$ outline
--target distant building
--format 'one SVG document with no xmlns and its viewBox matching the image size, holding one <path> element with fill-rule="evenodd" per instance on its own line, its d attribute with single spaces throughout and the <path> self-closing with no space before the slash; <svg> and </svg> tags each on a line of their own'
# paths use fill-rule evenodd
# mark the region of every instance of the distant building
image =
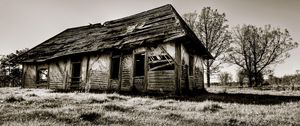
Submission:
<svg viewBox="0 0 300 126">
<path fill-rule="evenodd" d="M 23 87 L 28 88 L 47 88 L 65 90 L 91 90 L 114 91 L 156 92 L 175 93 L 196 92 L 204 89 L 203 71 L 202 60 L 213 58 L 207 50 L 189 27 L 170 4 L 160 7 L 123 18 L 105 22 L 104 24 L 93 24 L 86 26 L 71 28 L 64 31 L 33 48 L 16 59 L 23 64 Z"/>
</svg>

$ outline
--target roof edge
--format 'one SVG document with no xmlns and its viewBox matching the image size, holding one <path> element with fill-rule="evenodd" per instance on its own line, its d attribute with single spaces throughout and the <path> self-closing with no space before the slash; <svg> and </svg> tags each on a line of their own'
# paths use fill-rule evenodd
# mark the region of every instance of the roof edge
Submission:
<svg viewBox="0 0 300 126">
<path fill-rule="evenodd" d="M 207 55 L 203 57 L 206 59 L 214 59 L 210 52 L 207 49 L 203 44 L 201 41 L 195 34 L 182 18 L 176 10 L 171 4 L 168 4 L 174 12 L 180 23 L 181 27 L 183 27 L 183 29 L 185 32 L 186 36 L 187 36 L 194 40 L 199 42 L 199 44 L 201 44 L 202 49 L 204 49 Z M 192 34 L 187 34 L 190 33 Z"/>
</svg>

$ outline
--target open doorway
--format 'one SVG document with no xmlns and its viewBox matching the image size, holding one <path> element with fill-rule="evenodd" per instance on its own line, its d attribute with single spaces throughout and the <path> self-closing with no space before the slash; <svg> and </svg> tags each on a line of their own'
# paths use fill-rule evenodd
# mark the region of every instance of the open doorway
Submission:
<svg viewBox="0 0 300 126">
<path fill-rule="evenodd" d="M 78 89 L 81 81 L 81 58 L 72 58 L 71 60 L 72 70 L 71 83 L 70 88 L 73 89 Z"/>
<path fill-rule="evenodd" d="M 140 92 L 144 90 L 144 84 L 145 68 L 145 53 L 138 53 L 140 54 L 135 54 L 134 57 L 134 79 L 133 81 L 134 85 L 134 89 Z"/>
<path fill-rule="evenodd" d="M 135 76 L 144 76 L 145 70 L 144 66 L 145 68 L 145 54 L 143 53 L 141 54 L 135 54 L 135 70 L 134 68 L 135 72 Z"/>
</svg>

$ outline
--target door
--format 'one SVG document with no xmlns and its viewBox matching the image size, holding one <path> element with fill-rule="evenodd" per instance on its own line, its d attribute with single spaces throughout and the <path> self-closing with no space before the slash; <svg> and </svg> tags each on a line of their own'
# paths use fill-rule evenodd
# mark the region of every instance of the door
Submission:
<svg viewBox="0 0 300 126">
<path fill-rule="evenodd" d="M 145 68 L 145 53 L 140 53 L 142 54 L 135 54 L 134 59 L 134 72 L 133 85 L 135 90 L 139 92 L 143 91 L 144 90 L 144 86 L 145 82 L 144 84 Z"/>
<path fill-rule="evenodd" d="M 70 89 L 79 89 L 81 81 L 81 59 L 75 58 L 77 59 L 72 59 L 71 61 L 72 65 L 72 69 L 71 82 Z"/>
<path fill-rule="evenodd" d="M 113 54 L 111 60 L 111 66 L 110 70 L 111 68 L 110 72 L 111 70 L 110 77 L 110 83 L 109 90 L 116 91 L 120 90 L 120 81 L 119 83 L 120 77 L 120 55 L 119 53 L 117 54 Z"/>
</svg>

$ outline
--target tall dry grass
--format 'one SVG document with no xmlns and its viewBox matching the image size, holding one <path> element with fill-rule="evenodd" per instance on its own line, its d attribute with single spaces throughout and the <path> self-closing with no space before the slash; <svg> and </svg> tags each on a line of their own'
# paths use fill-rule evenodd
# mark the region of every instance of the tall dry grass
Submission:
<svg viewBox="0 0 300 126">
<path fill-rule="evenodd" d="M 145 96 L 141 97 L 125 96 L 117 94 L 107 94 L 81 93 L 77 92 L 71 93 L 54 93 L 49 90 L 41 89 L 0 88 L 0 125 L 87 125 L 160 125 L 300 125 L 300 102 L 297 101 L 266 105 L 252 104 L 228 103 L 209 100 L 197 101 L 192 101 L 178 100 L 170 98 L 160 99 Z"/>
</svg>

